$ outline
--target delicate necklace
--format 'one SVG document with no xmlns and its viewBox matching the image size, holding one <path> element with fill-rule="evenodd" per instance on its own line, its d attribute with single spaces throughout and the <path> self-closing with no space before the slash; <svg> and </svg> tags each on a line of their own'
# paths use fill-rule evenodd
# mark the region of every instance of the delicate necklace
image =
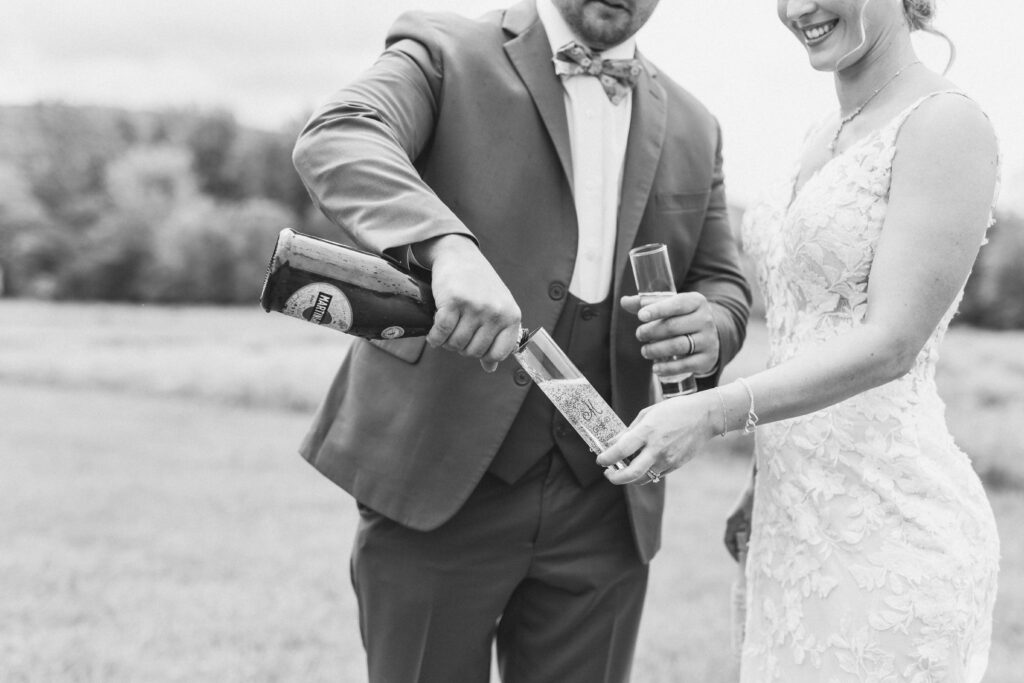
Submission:
<svg viewBox="0 0 1024 683">
<path fill-rule="evenodd" d="M 852 112 L 841 119 L 834 135 L 828 145 L 829 152 L 834 155 L 839 138 L 845 126 L 860 114 L 864 109 L 875 97 L 898 77 L 903 71 L 912 66 L 920 63 L 920 59 L 904 65 L 898 70 L 869 96 L 855 109 Z"/>
</svg>

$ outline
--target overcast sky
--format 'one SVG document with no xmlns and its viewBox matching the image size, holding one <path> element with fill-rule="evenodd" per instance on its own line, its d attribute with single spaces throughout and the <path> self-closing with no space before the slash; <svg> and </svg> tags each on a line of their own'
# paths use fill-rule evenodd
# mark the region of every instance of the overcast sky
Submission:
<svg viewBox="0 0 1024 683">
<path fill-rule="evenodd" d="M 154 0 L 120 3 L 107 0 L 7 0 L 0 24 L 0 103 L 28 103 L 39 99 L 145 108 L 167 106 L 226 107 L 245 123 L 273 129 L 294 120 L 371 63 L 380 50 L 385 29 L 401 11 L 414 8 L 444 9 L 472 16 L 512 1 L 488 0 Z M 806 125 L 835 107 L 830 76 L 810 70 L 802 47 L 779 23 L 771 0 L 664 0 L 639 38 L 640 49 L 666 72 L 702 99 L 720 118 L 725 133 L 727 185 L 732 198 L 745 202 L 755 197 L 766 176 L 789 166 Z M 1004 161 L 1004 203 L 1024 212 L 1024 47 L 1021 43 L 1024 2 L 1007 0 L 940 0 L 937 25 L 956 41 L 960 55 L 950 77 L 975 97 L 990 114 L 1002 142 Z M 927 64 L 939 69 L 945 62 L 944 44 L 924 35 L 916 41 Z"/>
</svg>

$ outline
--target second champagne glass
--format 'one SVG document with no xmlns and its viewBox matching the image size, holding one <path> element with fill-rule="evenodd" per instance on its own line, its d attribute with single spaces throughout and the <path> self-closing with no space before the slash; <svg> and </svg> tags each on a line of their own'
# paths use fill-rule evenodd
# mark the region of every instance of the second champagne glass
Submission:
<svg viewBox="0 0 1024 683">
<path fill-rule="evenodd" d="M 621 432 L 625 431 L 626 425 L 550 336 L 544 328 L 538 328 L 527 336 L 513 356 L 588 445 L 595 454 L 601 454 Z M 624 469 L 628 463 L 629 458 L 612 466 L 616 469 Z"/>
<path fill-rule="evenodd" d="M 630 250 L 629 255 L 637 287 L 643 305 L 647 305 L 657 299 L 670 297 L 676 294 L 675 286 L 666 245 L 657 243 L 636 247 Z M 696 381 L 691 372 L 672 375 L 656 375 L 662 396 L 666 398 L 693 393 L 697 391 Z"/>
</svg>

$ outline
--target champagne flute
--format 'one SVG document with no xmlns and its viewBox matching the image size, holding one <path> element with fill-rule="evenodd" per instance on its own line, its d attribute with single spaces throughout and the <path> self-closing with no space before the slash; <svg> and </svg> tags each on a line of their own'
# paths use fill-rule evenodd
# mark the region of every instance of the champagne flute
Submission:
<svg viewBox="0 0 1024 683">
<path fill-rule="evenodd" d="M 674 296 L 676 292 L 666 244 L 654 243 L 632 248 L 629 255 L 638 291 L 643 305 L 647 305 L 659 299 Z M 697 392 L 697 385 L 692 373 L 680 373 L 671 375 L 655 375 L 663 398 L 668 398 Z"/>
<path fill-rule="evenodd" d="M 538 328 L 526 336 L 513 356 L 549 399 L 583 439 L 595 454 L 599 454 L 608 448 L 614 438 L 626 429 L 625 424 L 551 337 L 544 328 Z M 624 469 L 628 463 L 629 458 L 614 465 L 614 469 Z"/>
</svg>

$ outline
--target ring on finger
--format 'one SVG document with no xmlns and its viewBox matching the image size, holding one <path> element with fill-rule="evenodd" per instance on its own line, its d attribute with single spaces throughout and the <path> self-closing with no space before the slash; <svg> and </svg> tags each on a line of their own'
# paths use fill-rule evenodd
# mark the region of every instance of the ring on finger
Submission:
<svg viewBox="0 0 1024 683">
<path fill-rule="evenodd" d="M 646 470 L 646 474 L 649 480 L 649 483 L 653 483 L 655 484 L 660 482 L 661 478 L 661 474 L 655 472 L 651 469 Z"/>
<path fill-rule="evenodd" d="M 695 350 L 695 344 L 692 333 L 686 333 L 684 336 L 688 343 L 688 349 L 684 355 L 692 355 Z"/>
</svg>

